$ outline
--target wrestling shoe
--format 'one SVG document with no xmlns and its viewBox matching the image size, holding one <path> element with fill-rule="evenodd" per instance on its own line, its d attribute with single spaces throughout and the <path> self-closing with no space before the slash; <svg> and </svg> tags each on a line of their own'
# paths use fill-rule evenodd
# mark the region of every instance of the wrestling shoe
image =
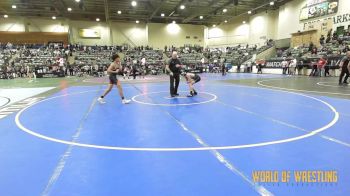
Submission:
<svg viewBox="0 0 350 196">
<path fill-rule="evenodd" d="M 186 96 L 189 97 L 193 97 L 195 95 L 191 90 L 189 95 Z"/>
<path fill-rule="evenodd" d="M 122 104 L 129 104 L 131 101 L 132 100 L 124 99 L 122 100 Z"/>
<path fill-rule="evenodd" d="M 106 103 L 104 99 L 104 98 L 99 97 L 97 100 L 100 104 L 105 104 Z"/>
</svg>

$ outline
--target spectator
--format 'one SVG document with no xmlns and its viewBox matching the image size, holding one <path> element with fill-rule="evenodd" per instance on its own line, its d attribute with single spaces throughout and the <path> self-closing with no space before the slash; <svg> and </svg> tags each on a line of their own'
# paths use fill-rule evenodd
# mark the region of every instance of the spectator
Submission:
<svg viewBox="0 0 350 196">
<path fill-rule="evenodd" d="M 298 70 L 298 75 L 302 75 L 302 71 L 304 64 L 305 63 L 301 60 L 300 60 L 297 66 Z"/>
<path fill-rule="evenodd" d="M 285 57 L 281 63 L 282 69 L 282 74 L 285 75 L 286 75 L 287 72 L 288 62 L 286 59 Z"/>
<path fill-rule="evenodd" d="M 312 68 L 311 72 L 309 76 L 316 76 L 317 74 L 317 69 L 318 65 L 317 67 L 317 62 L 312 61 L 310 64 L 311 64 Z"/>
<path fill-rule="evenodd" d="M 318 52 L 316 47 L 314 47 L 311 52 L 312 55 L 317 55 Z"/>
<path fill-rule="evenodd" d="M 309 48 L 310 53 L 313 49 L 314 47 L 314 44 L 311 42 L 310 41 Z"/>
<path fill-rule="evenodd" d="M 341 73 L 339 77 L 339 85 L 343 85 L 343 84 L 347 85 L 348 84 L 347 79 L 349 78 L 349 74 L 350 62 L 349 64 L 350 58 L 350 51 L 348 51 L 346 56 L 342 59 L 340 65 Z M 344 74 L 345 76 L 344 80 L 343 81 Z"/>
<path fill-rule="evenodd" d="M 325 65 L 327 64 L 327 61 L 325 57 L 321 57 L 318 61 L 317 64 L 317 68 L 318 72 L 317 70 L 318 76 L 320 76 L 320 78 L 323 74 Z"/>
<path fill-rule="evenodd" d="M 330 76 L 330 73 L 329 73 L 331 61 L 327 61 L 327 63 L 326 63 L 324 68 L 325 70 L 324 75 L 325 77 Z"/>
<path fill-rule="evenodd" d="M 296 68 L 297 64 L 297 60 L 295 58 L 291 60 L 289 67 L 289 75 L 295 75 Z"/>
<path fill-rule="evenodd" d="M 320 42 L 321 45 L 323 45 L 325 41 L 325 39 L 324 35 L 321 35 Z"/>
</svg>

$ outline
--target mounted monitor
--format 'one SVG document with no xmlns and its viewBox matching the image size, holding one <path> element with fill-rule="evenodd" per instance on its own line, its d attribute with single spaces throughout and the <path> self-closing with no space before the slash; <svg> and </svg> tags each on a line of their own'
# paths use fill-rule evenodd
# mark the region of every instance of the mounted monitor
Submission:
<svg viewBox="0 0 350 196">
<path fill-rule="evenodd" d="M 300 19 L 301 21 L 330 15 L 334 14 L 338 12 L 339 2 L 339 0 L 308 0 L 306 6 L 301 9 L 300 14 Z"/>
</svg>

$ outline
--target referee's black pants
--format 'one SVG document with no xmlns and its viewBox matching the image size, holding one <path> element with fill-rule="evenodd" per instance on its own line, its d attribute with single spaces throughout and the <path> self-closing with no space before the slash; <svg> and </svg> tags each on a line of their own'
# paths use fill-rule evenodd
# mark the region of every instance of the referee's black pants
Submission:
<svg viewBox="0 0 350 196">
<path fill-rule="evenodd" d="M 170 95 L 176 95 L 178 91 L 178 88 L 180 80 L 180 76 L 179 74 L 175 74 L 172 76 L 170 76 Z"/>
<path fill-rule="evenodd" d="M 346 83 L 347 83 L 347 79 L 349 78 L 349 71 L 346 65 L 343 65 L 341 71 L 339 79 L 339 84 Z M 343 80 L 344 74 L 345 75 L 344 82 Z"/>
</svg>

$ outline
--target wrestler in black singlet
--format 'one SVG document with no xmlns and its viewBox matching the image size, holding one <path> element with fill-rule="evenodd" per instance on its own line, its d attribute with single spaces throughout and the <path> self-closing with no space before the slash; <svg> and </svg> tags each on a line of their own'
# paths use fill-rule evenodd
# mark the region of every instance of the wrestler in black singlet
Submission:
<svg viewBox="0 0 350 196">
<path fill-rule="evenodd" d="M 117 77 L 117 73 L 109 73 L 109 76 L 110 84 L 117 84 L 118 80 Z M 116 71 L 118 69 L 113 69 L 113 71 Z"/>
<path fill-rule="evenodd" d="M 196 83 L 198 83 L 201 79 L 199 75 L 198 74 L 194 74 L 194 75 L 195 76 L 191 77 L 195 82 Z"/>
</svg>

